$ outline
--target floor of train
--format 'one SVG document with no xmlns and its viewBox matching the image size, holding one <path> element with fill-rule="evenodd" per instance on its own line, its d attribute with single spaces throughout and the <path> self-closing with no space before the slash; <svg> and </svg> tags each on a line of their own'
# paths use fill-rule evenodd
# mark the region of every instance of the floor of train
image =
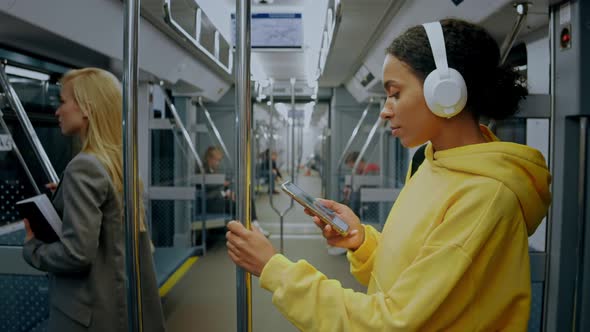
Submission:
<svg viewBox="0 0 590 332">
<path fill-rule="evenodd" d="M 236 331 L 236 277 L 235 266 L 228 257 L 222 232 L 219 232 L 216 241 L 210 246 L 206 255 L 197 261 L 178 284 L 169 292 L 164 301 L 164 310 L 168 332 L 196 331 L 223 332 Z M 349 273 L 349 266 L 345 255 L 333 256 L 328 254 L 326 244 L 319 231 L 299 205 L 295 204 L 292 210 L 286 214 L 284 221 L 284 254 L 292 260 L 305 259 L 329 277 L 340 281 L 345 287 L 364 292 L 363 287 L 357 283 Z M 253 276 L 252 282 L 253 286 L 253 331 L 268 332 L 280 331 L 282 332 L 297 331 L 279 312 L 272 304 L 271 293 L 259 287 L 259 280 Z M 279 249 L 279 218 L 269 205 L 268 195 L 257 195 L 256 204 L 259 221 L 263 227 L 271 232 L 271 242 Z M 316 176 L 301 176 L 298 183 L 303 189 L 316 196 L 320 195 L 320 178 Z M 289 202 L 286 194 L 273 195 L 275 206 L 281 211 L 288 206 Z"/>
</svg>

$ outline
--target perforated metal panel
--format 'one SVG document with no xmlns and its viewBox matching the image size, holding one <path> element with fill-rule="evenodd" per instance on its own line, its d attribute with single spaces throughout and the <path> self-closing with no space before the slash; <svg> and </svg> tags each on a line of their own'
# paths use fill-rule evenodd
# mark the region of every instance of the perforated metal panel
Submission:
<svg viewBox="0 0 590 332">
<path fill-rule="evenodd" d="M 174 178 L 174 138 L 173 133 L 169 130 L 152 130 L 152 168 L 152 185 L 159 185 L 163 183 L 172 183 Z"/>
<path fill-rule="evenodd" d="M 543 296 L 544 290 L 544 283 L 533 283 L 532 286 L 531 312 L 528 327 L 528 332 L 540 332 L 542 324 Z"/>
<path fill-rule="evenodd" d="M 46 332 L 47 330 L 47 320 L 44 321 L 40 322 L 39 323 L 39 324 L 29 331 L 32 332 Z"/>
<path fill-rule="evenodd" d="M 193 209 L 194 201 L 151 200 L 151 231 L 153 244 L 157 247 L 170 247 L 179 246 L 183 247 L 187 245 L 186 243 L 177 243 L 177 236 L 183 236 L 189 239 L 191 213 Z"/>
<path fill-rule="evenodd" d="M 378 224 L 380 220 L 379 221 L 380 216 L 379 209 L 379 203 L 375 203 L 371 202 L 372 203 L 362 203 L 361 208 L 360 206 L 361 211 L 360 213 L 362 216 L 363 223 Z"/>
<path fill-rule="evenodd" d="M 152 240 L 155 247 L 172 247 L 173 245 L 174 232 L 175 228 L 174 221 L 174 201 L 152 200 L 151 203 L 151 220 L 152 230 L 151 228 Z"/>
<path fill-rule="evenodd" d="M 5 180 L 0 182 L 0 225 L 2 225 L 21 219 L 17 210 L 16 211 L 15 203 L 26 198 L 28 194 L 25 188 L 26 184 L 19 180 Z"/>
<path fill-rule="evenodd" d="M 47 276 L 0 275 L 0 331 L 5 332 L 22 332 L 34 330 L 41 331 L 44 329 L 39 329 L 48 318 L 49 314 L 48 281 Z"/>
<path fill-rule="evenodd" d="M 377 229 L 380 230 L 385 222 L 393 204 L 393 202 L 365 202 L 361 204 L 360 211 L 360 216 L 363 223 L 370 224 Z"/>
</svg>

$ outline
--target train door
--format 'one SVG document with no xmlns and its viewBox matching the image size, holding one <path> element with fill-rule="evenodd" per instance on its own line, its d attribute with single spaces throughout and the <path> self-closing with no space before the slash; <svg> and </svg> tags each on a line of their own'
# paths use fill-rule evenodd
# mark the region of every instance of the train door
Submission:
<svg viewBox="0 0 590 332">
<path fill-rule="evenodd" d="M 553 204 L 551 209 L 546 251 L 548 256 L 546 268 L 544 317 L 545 331 L 586 331 L 590 329 L 590 321 L 588 313 L 590 308 L 590 230 L 588 226 L 590 219 L 588 209 L 590 205 L 589 188 L 588 137 L 588 117 L 590 113 L 588 87 L 590 68 L 587 61 L 590 40 L 587 35 L 587 22 L 590 17 L 590 4 L 586 1 L 550 1 L 550 16 L 551 98 L 551 167 L 553 178 Z"/>
<path fill-rule="evenodd" d="M 41 194 L 51 197 L 51 193 L 45 186 L 49 182 L 59 183 L 58 176 L 80 147 L 73 139 L 65 137 L 61 134 L 54 112 L 59 105 L 59 88 L 55 79 L 68 68 L 44 62 L 34 58 L 8 50 L 0 50 L 4 61 L 0 66 L 0 262 L 0 330 L 9 332 L 14 331 L 44 331 L 49 312 L 48 281 L 46 274 L 30 267 L 22 258 L 22 248 L 25 236 L 24 223 L 15 206 L 15 202 Z"/>
</svg>

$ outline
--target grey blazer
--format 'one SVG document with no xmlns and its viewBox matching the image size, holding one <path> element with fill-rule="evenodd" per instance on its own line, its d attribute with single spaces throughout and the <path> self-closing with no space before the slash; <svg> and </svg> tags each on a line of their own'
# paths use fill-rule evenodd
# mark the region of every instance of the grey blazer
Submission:
<svg viewBox="0 0 590 332">
<path fill-rule="evenodd" d="M 63 331 L 71 332 L 82 331 L 128 331 L 127 317 L 124 228 L 120 195 L 116 191 L 106 170 L 96 157 L 90 154 L 80 153 L 67 165 L 62 181 L 54 196 L 53 203 L 63 222 L 62 228 L 63 234 L 61 241 L 49 244 L 33 239 L 25 243 L 23 250 L 24 259 L 32 266 L 40 270 L 49 272 L 50 315 L 47 329 L 52 332 Z M 164 321 L 160 302 L 147 232 L 143 232 L 140 236 L 141 273 L 144 316 L 144 331 L 164 331 Z"/>
</svg>

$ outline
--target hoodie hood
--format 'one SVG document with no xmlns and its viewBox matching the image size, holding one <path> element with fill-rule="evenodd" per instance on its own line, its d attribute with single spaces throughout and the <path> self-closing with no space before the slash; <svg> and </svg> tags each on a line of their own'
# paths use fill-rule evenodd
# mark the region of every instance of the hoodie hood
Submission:
<svg viewBox="0 0 590 332">
<path fill-rule="evenodd" d="M 551 176 L 548 170 L 546 162 L 542 154 L 536 149 L 516 143 L 502 142 L 485 126 L 480 126 L 481 131 L 488 140 L 488 143 L 476 144 L 440 151 L 435 153 L 430 142 L 427 147 L 425 153 L 426 159 L 435 166 L 449 169 L 455 171 L 473 174 L 491 178 L 501 182 L 509 188 L 518 198 L 529 236 L 534 232 L 546 214 L 551 200 L 551 194 L 549 188 L 551 181 Z"/>
</svg>

